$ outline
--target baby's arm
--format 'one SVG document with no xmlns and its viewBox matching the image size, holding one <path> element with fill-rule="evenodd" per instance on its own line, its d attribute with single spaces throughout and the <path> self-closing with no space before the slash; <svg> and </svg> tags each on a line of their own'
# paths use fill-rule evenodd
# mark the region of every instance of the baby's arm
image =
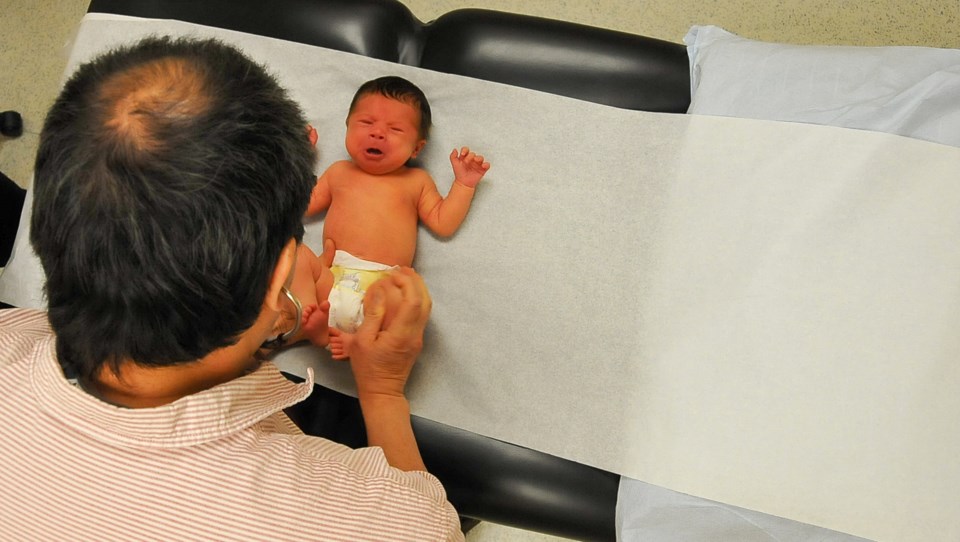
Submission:
<svg viewBox="0 0 960 542">
<path fill-rule="evenodd" d="M 311 193 L 310 200 L 305 216 L 313 216 L 329 207 L 331 200 L 328 177 L 330 167 L 318 178 L 314 188 Z M 315 146 L 318 140 L 317 130 L 308 124 L 307 127 L 308 139 L 313 147 Z"/>
<path fill-rule="evenodd" d="M 452 235 L 462 223 L 470 207 L 476 186 L 490 168 L 490 164 L 484 161 L 483 157 L 464 147 L 458 152 L 455 148 L 449 157 L 456 177 L 446 198 L 441 198 L 431 178 L 422 191 L 419 206 L 419 213 L 421 221 L 436 234 L 444 237 Z"/>
<path fill-rule="evenodd" d="M 330 167 L 318 178 L 310 196 L 310 201 L 306 212 L 306 216 L 312 216 L 327 209 L 332 201 L 331 191 L 329 185 Z"/>
</svg>

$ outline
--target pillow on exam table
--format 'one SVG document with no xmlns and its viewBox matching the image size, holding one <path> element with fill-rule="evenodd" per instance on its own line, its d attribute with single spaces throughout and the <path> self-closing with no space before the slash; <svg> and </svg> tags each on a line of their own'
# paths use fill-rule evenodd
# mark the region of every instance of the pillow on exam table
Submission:
<svg viewBox="0 0 960 542">
<path fill-rule="evenodd" d="M 691 104 L 688 113 L 823 124 L 892 133 L 960 147 L 960 57 L 960 50 L 917 47 L 869 47 L 794 45 L 764 42 L 743 38 L 714 26 L 693 26 L 685 37 L 690 64 Z"/>
</svg>

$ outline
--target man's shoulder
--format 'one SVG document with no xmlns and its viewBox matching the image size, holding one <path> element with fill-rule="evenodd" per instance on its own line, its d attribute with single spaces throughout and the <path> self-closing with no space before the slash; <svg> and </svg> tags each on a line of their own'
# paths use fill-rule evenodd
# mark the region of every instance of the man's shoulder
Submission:
<svg viewBox="0 0 960 542">
<path fill-rule="evenodd" d="M 14 308 L 0 310 L 0 335 L 16 333 L 39 337 L 47 336 L 52 333 L 47 316 L 45 311 L 34 309 L 27 309 Z"/>
<path fill-rule="evenodd" d="M 337 509 L 345 502 L 355 503 L 350 509 L 351 523 L 359 522 L 370 527 L 395 529 L 399 523 L 406 525 L 410 532 L 398 538 L 413 540 L 455 538 L 459 531 L 456 511 L 447 500 L 446 492 L 437 478 L 426 472 L 405 472 L 390 466 L 382 450 L 377 447 L 352 448 L 320 437 L 283 431 L 283 415 L 261 422 L 260 429 L 267 432 L 256 437 L 262 452 L 261 461 L 267 465 L 258 492 L 284 496 L 287 505 L 305 499 L 303 504 L 320 502 L 332 504 Z M 334 525 L 342 515 L 332 512 L 325 521 Z M 295 485 L 289 482 L 291 476 L 299 480 Z"/>
<path fill-rule="evenodd" d="M 46 312 L 33 309 L 2 309 L 0 313 L 0 366 L 7 366 L 23 360 L 38 342 L 53 335 L 48 321 Z"/>
</svg>

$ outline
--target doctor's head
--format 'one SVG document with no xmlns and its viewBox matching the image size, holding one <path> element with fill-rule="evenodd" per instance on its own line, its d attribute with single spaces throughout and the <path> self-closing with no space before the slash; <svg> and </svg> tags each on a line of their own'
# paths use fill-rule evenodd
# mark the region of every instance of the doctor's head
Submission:
<svg viewBox="0 0 960 542">
<path fill-rule="evenodd" d="M 48 307 L 62 365 L 86 378 L 127 359 L 150 367 L 190 362 L 232 343 L 260 317 L 277 259 L 303 234 L 302 218 L 314 180 L 315 151 L 303 135 L 306 122 L 300 110 L 270 74 L 233 47 L 213 40 L 150 38 L 104 54 L 79 68 L 69 79 L 44 122 L 36 163 L 30 240 L 44 267 Z"/>
</svg>

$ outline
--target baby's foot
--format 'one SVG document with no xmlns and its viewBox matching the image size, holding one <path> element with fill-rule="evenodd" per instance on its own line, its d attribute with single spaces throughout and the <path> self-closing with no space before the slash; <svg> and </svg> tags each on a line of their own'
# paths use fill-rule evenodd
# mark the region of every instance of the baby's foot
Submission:
<svg viewBox="0 0 960 542">
<path fill-rule="evenodd" d="M 333 359 L 340 360 L 344 360 L 350 357 L 350 349 L 354 337 L 353 334 L 345 332 L 332 326 L 329 330 L 329 346 Z"/>
<path fill-rule="evenodd" d="M 319 305 L 308 305 L 303 310 L 301 325 L 304 333 L 309 340 L 314 344 L 322 347 L 327 346 L 330 339 L 328 323 L 329 315 L 329 303 L 325 301 Z"/>
</svg>

